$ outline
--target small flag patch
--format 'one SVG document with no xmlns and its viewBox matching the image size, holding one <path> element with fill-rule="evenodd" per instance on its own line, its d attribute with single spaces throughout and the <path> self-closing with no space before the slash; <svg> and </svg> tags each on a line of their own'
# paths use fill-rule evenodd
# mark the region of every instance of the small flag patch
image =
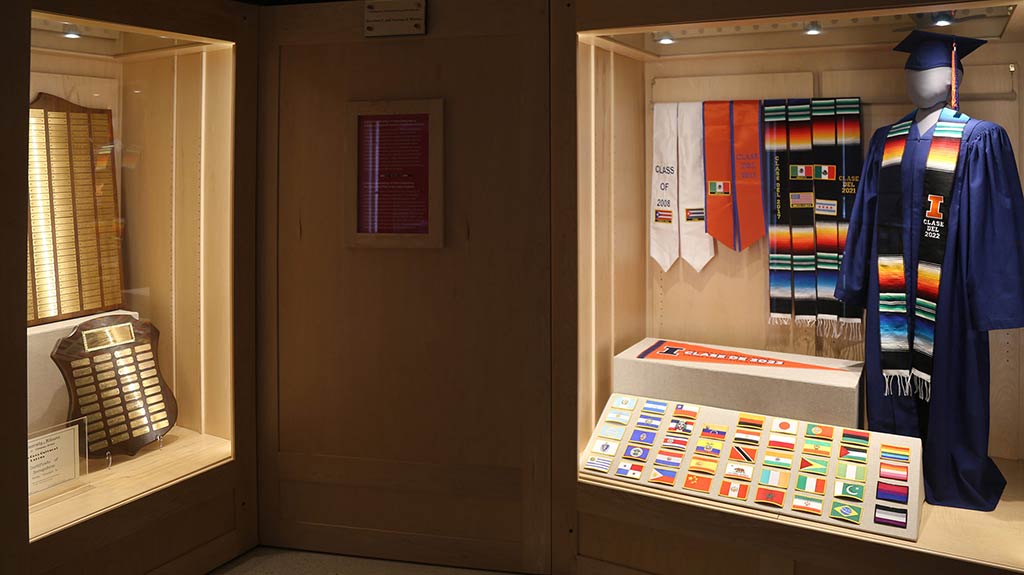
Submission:
<svg viewBox="0 0 1024 575">
<path fill-rule="evenodd" d="M 606 420 L 607 422 L 616 423 L 624 425 L 628 425 L 630 418 L 630 414 L 625 412 L 614 410 L 609 410 Z"/>
<path fill-rule="evenodd" d="M 692 433 L 694 424 L 692 421 L 681 419 L 671 419 L 667 431 L 667 433 L 673 434 L 688 435 Z"/>
<path fill-rule="evenodd" d="M 667 408 L 667 402 L 648 399 L 644 404 L 641 411 L 658 415 L 665 415 Z"/>
<path fill-rule="evenodd" d="M 685 478 L 682 487 L 687 490 L 695 491 L 707 494 L 710 493 L 712 478 L 704 476 L 688 473 Z"/>
<path fill-rule="evenodd" d="M 845 461 L 851 461 L 859 463 L 867 463 L 867 450 L 856 446 L 841 445 L 839 452 L 839 459 Z"/>
<path fill-rule="evenodd" d="M 851 429 L 845 429 L 842 434 L 841 441 L 842 443 L 852 445 L 866 447 L 869 445 L 869 440 L 870 434 L 866 431 Z"/>
<path fill-rule="evenodd" d="M 753 465 L 737 463 L 727 463 L 726 466 L 724 475 L 726 478 L 737 479 L 747 481 L 752 481 L 753 477 Z"/>
<path fill-rule="evenodd" d="M 837 480 L 834 485 L 833 496 L 836 498 L 854 500 L 852 501 L 862 502 L 864 498 L 864 485 L 857 483 L 842 481 Z"/>
<path fill-rule="evenodd" d="M 909 463 L 911 448 L 882 444 L 880 454 L 881 459 L 903 463 Z"/>
<path fill-rule="evenodd" d="M 749 491 L 749 485 L 743 483 L 732 481 L 723 480 L 720 486 L 719 495 L 723 497 L 745 501 L 747 499 Z"/>
<path fill-rule="evenodd" d="M 790 208 L 813 208 L 815 204 L 813 192 L 791 192 L 789 196 L 790 198 Z"/>
<path fill-rule="evenodd" d="M 819 477 L 815 477 L 804 475 L 798 475 L 796 483 L 796 490 L 819 495 L 824 495 L 827 483 L 826 479 Z"/>
<path fill-rule="evenodd" d="M 880 500 L 890 501 L 896 503 L 907 504 L 909 495 L 909 487 L 905 485 L 898 485 L 885 482 L 879 481 L 877 487 L 876 498 Z"/>
<path fill-rule="evenodd" d="M 709 181 L 707 188 L 709 195 L 727 195 L 731 194 L 731 182 L 725 181 Z"/>
<path fill-rule="evenodd" d="M 771 432 L 776 433 L 780 433 L 794 435 L 797 433 L 797 423 L 795 420 L 776 418 L 774 418 L 771 427 Z"/>
<path fill-rule="evenodd" d="M 814 179 L 819 180 L 836 180 L 836 165 L 814 165 Z"/>
<path fill-rule="evenodd" d="M 834 427 L 818 424 L 808 423 L 806 429 L 806 437 L 832 441 L 834 434 Z"/>
<path fill-rule="evenodd" d="M 608 424 L 609 425 L 604 425 L 599 433 L 599 436 L 615 440 L 621 440 L 625 431 L 625 427 Z"/>
<path fill-rule="evenodd" d="M 765 421 L 765 416 L 746 413 L 740 413 L 738 419 L 737 425 L 740 427 L 761 430 Z"/>
<path fill-rule="evenodd" d="M 759 484 L 786 489 L 788 485 L 790 475 L 790 471 L 778 470 L 763 468 L 760 473 Z"/>
<path fill-rule="evenodd" d="M 673 210 L 657 209 L 654 212 L 654 219 L 655 223 L 666 223 L 671 224 L 673 220 Z"/>
<path fill-rule="evenodd" d="M 900 528 L 906 528 L 907 524 L 907 518 L 908 514 L 907 510 L 880 505 L 876 505 L 874 517 L 875 524 L 887 525 Z"/>
<path fill-rule="evenodd" d="M 719 460 L 695 456 L 691 458 L 688 469 L 691 472 L 705 473 L 713 476 L 716 473 Z"/>
<path fill-rule="evenodd" d="M 669 467 L 678 468 L 681 464 L 683 457 L 682 455 L 668 451 L 659 450 L 656 456 L 655 465 L 659 465 Z"/>
<path fill-rule="evenodd" d="M 840 479 L 844 479 L 856 481 L 863 483 L 866 479 L 866 467 L 859 464 L 839 462 L 836 477 Z"/>
<path fill-rule="evenodd" d="M 764 457 L 763 464 L 768 466 L 785 469 L 790 469 L 792 464 L 792 454 L 781 451 L 776 451 L 766 450 Z"/>
<path fill-rule="evenodd" d="M 682 452 L 686 450 L 688 443 L 688 437 L 682 437 L 666 436 L 663 440 L 662 447 L 666 449 L 670 449 Z"/>
<path fill-rule="evenodd" d="M 635 407 L 637 403 L 637 399 L 635 397 L 621 396 L 616 396 L 611 405 L 616 408 L 621 409 L 632 411 Z"/>
<path fill-rule="evenodd" d="M 802 449 L 804 454 L 826 457 L 831 457 L 832 445 L 831 441 L 815 439 L 805 439 Z"/>
<path fill-rule="evenodd" d="M 820 516 L 823 510 L 823 503 L 822 499 L 812 497 L 798 494 L 794 494 L 793 500 L 791 506 L 793 510 L 812 514 Z"/>
<path fill-rule="evenodd" d="M 685 208 L 685 217 L 686 221 L 690 222 L 694 222 L 705 221 L 705 212 L 704 208 Z"/>
<path fill-rule="evenodd" d="M 715 440 L 705 439 L 699 439 L 696 444 L 695 449 L 695 453 L 714 457 L 718 457 L 721 455 L 721 451 L 723 447 L 723 442 Z"/>
<path fill-rule="evenodd" d="M 834 502 L 831 508 L 830 517 L 835 519 L 847 521 L 856 524 L 860 524 L 862 508 L 860 506 L 839 502 Z"/>
<path fill-rule="evenodd" d="M 676 403 L 673 412 L 673 417 L 678 417 L 688 419 L 696 419 L 699 412 L 699 406 L 691 404 Z"/>
<path fill-rule="evenodd" d="M 620 442 L 604 439 L 598 439 L 593 445 L 591 451 L 603 455 L 614 456 L 616 453 Z"/>
<path fill-rule="evenodd" d="M 643 470 L 643 465 L 634 463 L 622 462 L 618 467 L 615 473 L 616 476 L 625 477 L 630 479 L 639 480 Z"/>
<path fill-rule="evenodd" d="M 901 481 L 908 481 L 908 466 L 880 462 L 879 475 L 882 478 Z"/>
<path fill-rule="evenodd" d="M 814 175 L 814 165 L 810 165 L 790 164 L 790 179 L 812 179 Z"/>
<path fill-rule="evenodd" d="M 760 431 L 746 428 L 737 428 L 734 435 L 733 440 L 734 442 L 752 445 L 757 445 L 760 443 L 761 433 Z"/>
<path fill-rule="evenodd" d="M 773 433 L 769 437 L 768 447 L 770 448 L 781 449 L 791 451 L 795 450 L 795 437 L 790 435 Z"/>
<path fill-rule="evenodd" d="M 750 463 L 754 463 L 757 458 L 757 449 L 752 447 L 736 445 L 732 445 L 730 450 L 729 459 L 735 461 Z"/>
<path fill-rule="evenodd" d="M 704 438 L 716 440 L 724 440 L 726 436 L 727 430 L 726 426 L 708 424 L 703 426 L 700 436 Z"/>
<path fill-rule="evenodd" d="M 628 445 L 623 454 L 623 458 L 646 462 L 650 454 L 650 448 L 632 445 Z"/>
<path fill-rule="evenodd" d="M 829 460 L 825 458 L 820 458 L 807 455 L 803 455 L 800 459 L 799 470 L 804 473 L 827 476 Z"/>
<path fill-rule="evenodd" d="M 660 427 L 662 419 L 658 417 L 646 415 L 641 415 L 637 421 L 636 426 L 649 429 L 657 429 Z"/>
<path fill-rule="evenodd" d="M 770 505 L 781 508 L 783 507 L 785 496 L 785 492 L 780 490 L 766 487 L 759 487 L 755 493 L 755 502 L 763 504 Z"/>
<path fill-rule="evenodd" d="M 668 469 L 663 469 L 653 468 L 648 481 L 651 483 L 672 486 L 677 478 L 677 471 Z"/>
<path fill-rule="evenodd" d="M 602 473 L 606 473 L 611 469 L 612 459 L 593 455 L 588 457 L 584 464 L 584 468 L 590 470 Z"/>
<path fill-rule="evenodd" d="M 656 432 L 650 431 L 635 429 L 631 432 L 630 441 L 647 445 L 652 445 L 656 436 Z"/>
</svg>

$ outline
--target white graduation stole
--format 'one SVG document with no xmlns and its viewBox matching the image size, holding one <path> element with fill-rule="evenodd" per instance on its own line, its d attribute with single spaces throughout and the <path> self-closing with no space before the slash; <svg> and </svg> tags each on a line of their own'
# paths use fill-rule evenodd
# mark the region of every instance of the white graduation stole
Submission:
<svg viewBox="0 0 1024 575">
<path fill-rule="evenodd" d="M 715 239 L 705 231 L 705 210 L 703 120 L 703 108 L 700 102 L 678 103 L 678 127 L 677 132 L 678 148 L 680 251 L 681 258 L 699 273 L 715 255 Z"/>
<path fill-rule="evenodd" d="M 677 103 L 656 103 L 654 107 L 653 122 L 653 163 L 649 213 L 650 237 L 650 255 L 659 265 L 663 272 L 667 272 L 678 258 L 680 253 L 679 230 L 680 216 L 678 206 L 677 127 Z"/>
</svg>

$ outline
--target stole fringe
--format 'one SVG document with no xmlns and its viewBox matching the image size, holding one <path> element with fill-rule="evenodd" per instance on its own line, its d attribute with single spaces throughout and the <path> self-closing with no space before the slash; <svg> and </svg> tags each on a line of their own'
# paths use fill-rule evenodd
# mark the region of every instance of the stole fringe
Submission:
<svg viewBox="0 0 1024 575">
<path fill-rule="evenodd" d="M 770 313 L 768 324 L 770 326 L 786 326 L 790 325 L 792 317 L 788 314 Z"/>
<path fill-rule="evenodd" d="M 801 327 L 811 327 L 815 325 L 816 321 L 816 317 L 812 316 L 796 316 L 794 321 L 796 326 Z"/>
<path fill-rule="evenodd" d="M 893 373 L 887 373 L 883 372 L 883 377 L 885 381 L 885 389 L 884 396 L 898 395 L 903 396 L 910 396 L 913 394 L 911 377 L 909 373 L 905 372 Z"/>
<path fill-rule="evenodd" d="M 816 332 L 818 337 L 835 339 L 839 337 L 840 329 L 838 318 L 834 317 L 826 317 L 818 316 L 816 323 Z"/>
<path fill-rule="evenodd" d="M 864 325 L 861 319 L 841 318 L 839 321 L 839 333 L 837 337 L 848 340 L 852 343 L 857 342 L 862 342 L 864 338 Z"/>
<path fill-rule="evenodd" d="M 914 370 L 911 377 L 913 384 L 914 392 L 918 398 L 926 402 L 930 402 L 931 390 L 931 385 L 930 378 Z"/>
</svg>

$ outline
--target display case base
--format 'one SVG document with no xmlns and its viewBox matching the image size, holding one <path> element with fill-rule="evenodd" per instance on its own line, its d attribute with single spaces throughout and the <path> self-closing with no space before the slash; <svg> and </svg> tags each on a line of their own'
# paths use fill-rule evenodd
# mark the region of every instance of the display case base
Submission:
<svg viewBox="0 0 1024 575">
<path fill-rule="evenodd" d="M 83 477 L 80 487 L 31 506 L 29 510 L 29 537 L 33 541 L 86 520 L 98 514 L 131 502 L 153 491 L 184 480 L 202 471 L 231 460 L 233 447 L 228 439 L 202 434 L 183 428 L 173 428 L 164 438 L 162 447 L 157 443 L 150 444 L 134 456 L 116 456 L 109 469 L 105 469 L 106 461 L 92 460 L 90 473 Z"/>
</svg>

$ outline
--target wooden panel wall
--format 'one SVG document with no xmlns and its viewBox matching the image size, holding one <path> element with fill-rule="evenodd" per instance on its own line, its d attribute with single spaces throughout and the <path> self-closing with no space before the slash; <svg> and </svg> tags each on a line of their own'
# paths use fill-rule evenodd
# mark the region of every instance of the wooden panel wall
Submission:
<svg viewBox="0 0 1024 575">
<path fill-rule="evenodd" d="M 614 237 L 618 243 L 626 229 L 644 236 L 646 335 L 815 355 L 850 356 L 863 351 L 861 346 L 840 347 L 815 336 L 813 328 L 776 328 L 767 326 L 767 240 L 762 240 L 739 254 L 719 244 L 714 260 L 699 274 L 680 261 L 665 273 L 646 255 L 646 211 L 626 212 L 614 210 L 604 227 L 589 231 L 591 238 Z M 904 101 L 902 58 L 882 49 L 822 50 L 794 57 L 774 54 L 691 58 L 650 62 L 645 65 L 646 102 L 724 99 L 858 95 L 864 99 L 865 143 L 876 128 L 896 120 L 911 108 Z M 1024 44 L 1004 43 L 988 46 L 969 61 L 963 87 L 965 98 L 962 107 L 970 115 L 998 122 L 1007 129 L 1020 161 L 1024 156 L 1020 141 L 1024 111 L 1024 99 L 992 99 L 992 95 L 1007 95 L 1022 88 L 1020 73 L 1010 73 L 1007 64 L 1018 64 Z M 992 360 L 992 416 L 990 452 L 993 456 L 1015 459 L 1024 457 L 1024 380 L 1020 369 L 1024 359 L 1020 330 L 1003 330 L 990 333 Z M 583 131 L 585 124 L 614 113 L 604 97 L 596 92 L 585 99 L 581 91 L 594 84 L 589 78 L 592 71 L 581 61 L 579 70 L 581 119 L 580 124 L 580 222 L 601 221 L 600 199 L 605 192 L 598 180 L 587 180 L 584 159 L 600 146 L 601 139 Z M 608 352 L 589 350 L 581 336 L 581 374 L 593 373 L 580 381 L 581 428 L 592 428 L 593 413 L 582 408 L 585 402 L 599 410 L 608 396 L 609 382 L 600 375 L 609 369 L 611 358 Z M 621 337 L 616 324 L 603 324 L 588 318 L 610 314 L 612 308 L 592 304 L 588 317 L 581 306 L 580 332 L 593 321 L 591 342 Z M 587 283 L 587 268 L 580 266 L 581 301 L 599 301 L 601 290 L 622 290 L 621 283 L 606 275 Z M 639 171 L 632 171 L 634 196 L 626 200 L 646 207 L 650 165 L 650 149 Z M 581 254 L 590 253 L 592 262 L 610 258 L 589 246 L 601 244 L 581 242 Z M 621 172 L 635 164 L 629 153 L 623 163 L 612 153 L 608 162 Z M 650 139 L 651 106 L 645 106 L 645 149 Z M 581 45 L 580 51 L 605 52 L 599 48 Z M 590 290 L 597 295 L 593 300 L 586 299 Z M 599 215 L 587 216 L 588 208 Z"/>
<path fill-rule="evenodd" d="M 580 44 L 578 51 L 578 138 L 580 143 L 578 164 L 579 240 L 579 408 L 581 414 L 599 413 L 611 391 L 612 357 L 643 337 L 646 322 L 643 283 L 647 260 L 645 207 L 642 201 L 647 186 L 637 175 L 644 172 L 644 128 L 637 120 L 644 111 L 643 66 L 641 62 L 586 44 Z M 577 439 L 585 443 L 593 427 L 593 419 L 580 415 Z"/>
<path fill-rule="evenodd" d="M 550 306 L 547 48 L 547 2 L 439 1 L 430 4 L 430 28 L 426 37 L 362 38 L 362 3 L 345 2 L 265 9 L 262 13 L 261 98 L 262 153 L 261 220 L 261 540 L 269 544 L 389 558 L 540 573 L 550 566 Z M 443 249 L 358 249 L 345 247 L 339 222 L 347 179 L 341 171 L 342 125 L 347 100 L 443 98 L 445 110 L 445 241 Z"/>
</svg>

